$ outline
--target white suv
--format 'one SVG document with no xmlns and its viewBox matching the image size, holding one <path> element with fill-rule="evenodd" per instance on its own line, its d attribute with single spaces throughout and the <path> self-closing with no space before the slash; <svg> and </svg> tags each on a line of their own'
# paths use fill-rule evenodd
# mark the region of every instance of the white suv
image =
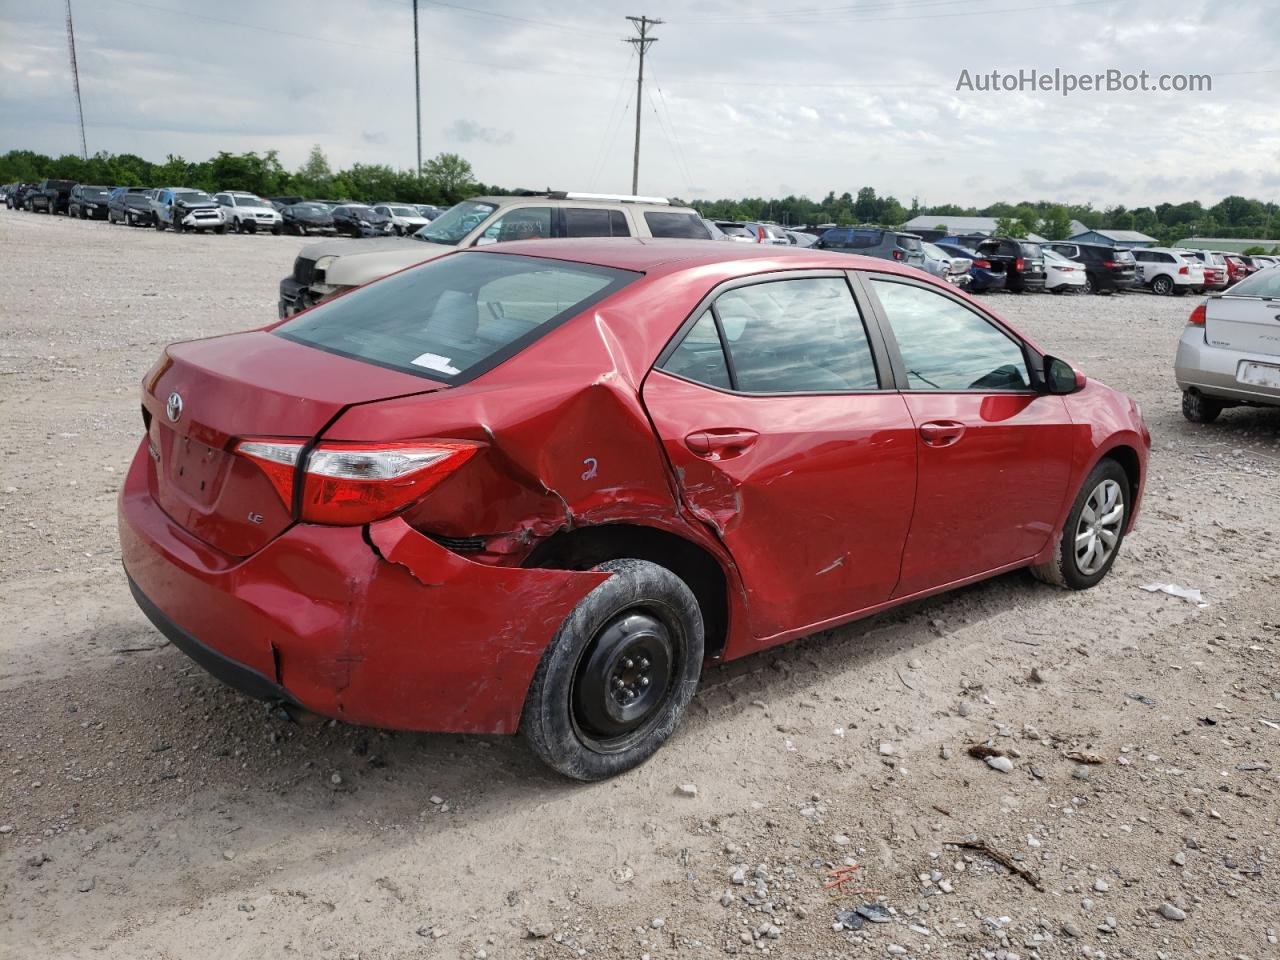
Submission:
<svg viewBox="0 0 1280 960">
<path fill-rule="evenodd" d="M 1182 295 L 1188 292 L 1201 292 L 1205 286 L 1204 264 L 1196 258 L 1184 255 L 1184 251 L 1171 248 L 1137 248 L 1130 251 L 1136 263 L 1137 269 L 1135 284 L 1148 287 L 1153 293 L 1161 295 L 1177 294 Z"/>
<path fill-rule="evenodd" d="M 390 219 L 395 233 L 400 236 L 411 235 L 424 226 L 431 222 L 417 207 L 406 203 L 385 202 L 373 205 L 374 212 L 382 214 Z"/>
<path fill-rule="evenodd" d="M 225 191 L 215 194 L 213 198 L 222 209 L 228 226 L 238 233 L 254 233 L 260 230 L 269 230 L 272 234 L 279 235 L 283 230 L 282 215 L 267 201 L 249 192 L 237 191 Z"/>
<path fill-rule="evenodd" d="M 469 199 L 457 204 L 409 237 L 327 241 L 305 246 L 295 260 L 293 273 L 280 281 L 278 313 L 284 318 L 327 298 L 409 266 L 431 260 L 458 249 L 519 239 L 593 237 L 678 238 L 711 240 L 711 235 L 695 210 L 671 205 L 665 198 L 552 192 Z"/>
</svg>

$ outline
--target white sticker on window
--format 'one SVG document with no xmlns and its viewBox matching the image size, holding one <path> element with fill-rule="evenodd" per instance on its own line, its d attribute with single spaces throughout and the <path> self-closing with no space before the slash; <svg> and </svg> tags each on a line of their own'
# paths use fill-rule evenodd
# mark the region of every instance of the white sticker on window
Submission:
<svg viewBox="0 0 1280 960">
<path fill-rule="evenodd" d="M 430 352 L 422 354 L 410 361 L 414 365 L 451 375 L 456 375 L 462 372 L 452 365 L 450 359 Z"/>
</svg>

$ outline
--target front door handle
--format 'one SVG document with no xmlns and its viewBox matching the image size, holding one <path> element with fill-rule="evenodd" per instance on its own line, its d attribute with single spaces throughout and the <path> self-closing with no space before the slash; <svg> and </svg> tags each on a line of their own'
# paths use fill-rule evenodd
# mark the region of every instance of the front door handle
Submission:
<svg viewBox="0 0 1280 960">
<path fill-rule="evenodd" d="M 962 437 L 965 431 L 965 425 L 955 421 L 931 421 L 923 424 L 918 428 L 922 441 L 927 445 L 935 447 L 945 447 L 957 443 Z"/>
<path fill-rule="evenodd" d="M 712 428 L 693 432 L 686 436 L 685 443 L 689 450 L 703 459 L 718 460 L 738 456 L 752 447 L 758 438 L 758 432 L 745 429 L 719 428 Z"/>
</svg>

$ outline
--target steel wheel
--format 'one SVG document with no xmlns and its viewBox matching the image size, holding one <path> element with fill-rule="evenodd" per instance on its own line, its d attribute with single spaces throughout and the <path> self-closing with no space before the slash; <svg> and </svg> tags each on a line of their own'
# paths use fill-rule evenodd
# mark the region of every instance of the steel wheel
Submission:
<svg viewBox="0 0 1280 960">
<path fill-rule="evenodd" d="M 1089 496 L 1081 512 L 1075 533 L 1074 546 L 1076 565 L 1081 575 L 1090 576 L 1101 570 L 1117 547 L 1124 521 L 1125 509 L 1122 489 L 1114 479 L 1106 479 L 1096 486 Z"/>
<path fill-rule="evenodd" d="M 646 610 L 633 609 L 617 616 L 601 630 L 580 661 L 575 676 L 571 698 L 572 719 L 582 740 L 601 752 L 617 752 L 626 749 L 644 735 L 646 724 L 656 716 L 671 691 L 674 645 L 670 630 L 662 620 Z"/>
</svg>

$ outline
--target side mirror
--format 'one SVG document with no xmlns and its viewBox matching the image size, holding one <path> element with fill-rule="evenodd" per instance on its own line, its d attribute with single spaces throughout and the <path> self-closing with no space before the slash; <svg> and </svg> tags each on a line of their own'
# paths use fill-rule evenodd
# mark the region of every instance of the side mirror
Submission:
<svg viewBox="0 0 1280 960">
<path fill-rule="evenodd" d="M 1085 386 L 1086 379 L 1084 374 L 1078 371 L 1065 361 L 1051 356 L 1044 356 L 1043 361 L 1043 388 L 1045 393 L 1052 395 L 1064 395 L 1071 394 L 1081 389 Z"/>
</svg>

